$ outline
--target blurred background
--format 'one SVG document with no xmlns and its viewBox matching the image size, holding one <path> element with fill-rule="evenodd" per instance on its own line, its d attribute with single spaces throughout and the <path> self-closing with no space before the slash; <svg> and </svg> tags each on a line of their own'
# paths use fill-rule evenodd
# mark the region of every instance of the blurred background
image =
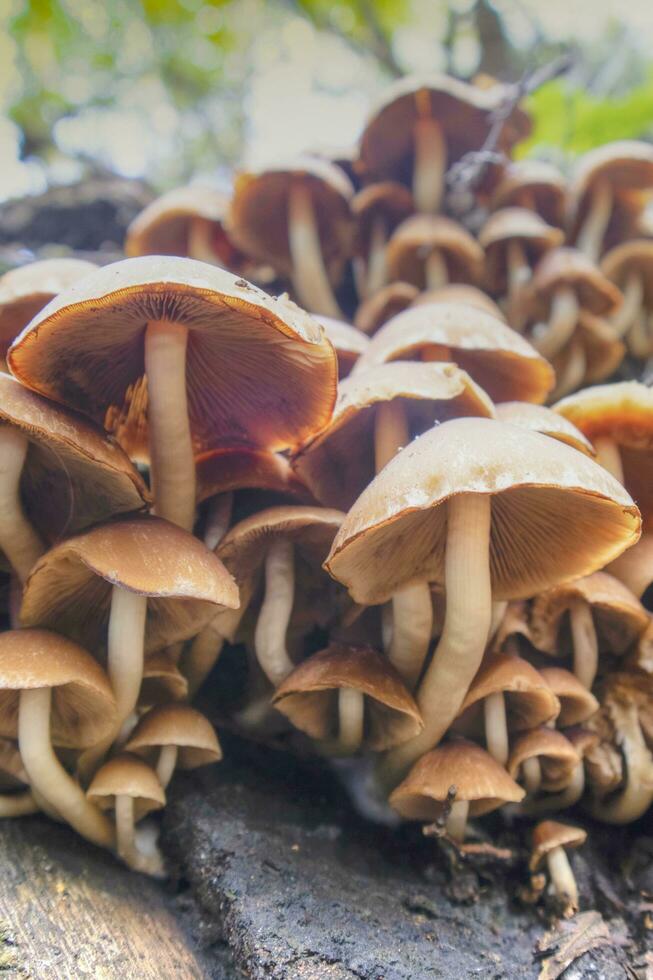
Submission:
<svg viewBox="0 0 653 980">
<path fill-rule="evenodd" d="M 397 0 L 0 0 L 0 200 L 44 191 L 49 185 L 71 183 L 91 174 L 144 178 L 157 192 L 196 177 L 227 183 L 234 166 L 263 164 L 307 150 L 338 151 L 355 141 L 371 106 L 386 81 L 408 72 L 443 70 L 467 79 L 481 71 L 511 81 L 569 50 L 574 62 L 566 77 L 548 82 L 530 97 L 528 105 L 536 124 L 531 138 L 517 153 L 560 161 L 612 139 L 653 136 L 653 2 L 647 0 Z"/>
</svg>

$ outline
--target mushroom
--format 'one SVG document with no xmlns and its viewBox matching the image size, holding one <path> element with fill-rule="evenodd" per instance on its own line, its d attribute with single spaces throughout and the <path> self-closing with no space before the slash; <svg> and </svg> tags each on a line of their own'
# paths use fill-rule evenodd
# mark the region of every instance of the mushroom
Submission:
<svg viewBox="0 0 653 980">
<path fill-rule="evenodd" d="M 556 167 L 547 162 L 531 159 L 524 159 L 509 164 L 491 198 L 492 210 L 509 207 L 525 208 L 537 213 L 550 225 L 562 228 L 564 221 L 566 183 L 563 175 Z"/>
<path fill-rule="evenodd" d="M 187 700 L 189 694 L 188 683 L 171 656 L 168 651 L 160 651 L 145 658 L 143 670 L 143 676 L 138 701 L 138 709 L 148 709 L 161 704 Z"/>
<path fill-rule="evenodd" d="M 555 383 L 553 369 L 526 340 L 500 320 L 474 307 L 459 303 L 433 303 L 408 309 L 386 323 L 374 336 L 352 372 L 353 376 L 373 366 L 392 361 L 451 361 L 467 372 L 487 393 L 494 402 L 517 400 L 542 403 Z"/>
<path fill-rule="evenodd" d="M 341 279 L 346 259 L 350 254 L 353 235 L 353 222 L 350 209 L 353 187 L 343 171 L 329 162 L 312 157 L 302 157 L 287 166 L 278 166 L 255 172 L 242 173 L 237 176 L 229 214 L 229 230 L 236 244 L 255 259 L 271 265 L 280 276 L 291 280 L 300 303 L 312 312 L 342 320 L 343 316 L 333 291 Z"/>
<path fill-rule="evenodd" d="M 83 768 L 86 772 L 102 757 L 137 704 L 142 679 L 144 655 L 193 636 L 214 617 L 217 609 L 238 608 L 238 588 L 220 561 L 201 542 L 174 525 L 155 517 L 125 518 L 102 525 L 57 545 L 37 562 L 25 587 L 20 619 L 26 626 L 47 626 L 101 654 L 106 649 L 107 668 L 118 706 L 116 724 L 86 757 Z"/>
<path fill-rule="evenodd" d="M 82 790 L 61 765 L 52 746 L 84 749 L 104 738 L 115 726 L 116 706 L 108 679 L 99 664 L 83 649 L 68 639 L 46 630 L 22 629 L 0 634 L 0 736 L 18 739 L 18 748 L 33 792 L 40 795 L 80 834 L 101 847 L 113 846 L 113 832 L 111 826 L 97 809 L 87 801 Z"/>
<path fill-rule="evenodd" d="M 0 374 L 0 547 L 22 584 L 35 562 L 45 550 L 47 541 L 78 530 L 115 514 L 143 509 L 150 497 L 141 478 L 122 450 L 110 440 L 102 430 L 70 410 L 54 404 L 27 390 L 14 379 Z"/>
<path fill-rule="evenodd" d="M 373 647 L 335 642 L 299 664 L 275 691 L 272 703 L 293 725 L 337 754 L 350 755 L 363 748 L 375 751 L 383 751 L 416 735 L 422 728 L 419 712 L 412 697 L 391 665 Z"/>
<path fill-rule="evenodd" d="M 538 649 L 553 655 L 572 655 L 574 675 L 590 691 L 598 671 L 600 653 L 622 656 L 635 646 L 649 625 L 649 617 L 645 609 L 633 594 L 615 578 L 606 572 L 596 572 L 591 575 L 572 582 L 559 585 L 535 598 L 531 614 L 531 632 L 534 644 Z"/>
<path fill-rule="evenodd" d="M 494 317 L 505 322 L 504 314 L 498 305 L 485 293 L 477 287 L 469 284 L 454 283 L 435 289 L 428 289 L 418 294 L 410 303 L 412 307 L 435 303 L 455 303 L 473 307 Z"/>
<path fill-rule="evenodd" d="M 389 797 L 390 804 L 404 819 L 434 822 L 446 815 L 447 834 L 458 843 L 464 842 L 468 816 L 481 816 L 497 809 L 505 803 L 522 801 L 525 792 L 488 753 L 473 743 L 459 739 L 444 744 L 422 756 L 413 766 L 404 780 Z"/>
<path fill-rule="evenodd" d="M 532 872 L 538 871 L 545 861 L 556 897 L 562 906 L 563 914 L 568 917 L 578 911 L 579 899 L 577 884 L 565 850 L 582 846 L 587 838 L 586 832 L 580 828 L 550 820 L 537 823 L 533 831 L 533 846 L 529 867 Z"/>
<path fill-rule="evenodd" d="M 520 657 L 508 654 L 497 654 L 487 658 L 474 679 L 463 702 L 458 718 L 453 722 L 453 730 L 469 737 L 480 734 L 484 737 L 488 752 L 500 764 L 505 766 L 509 756 L 509 732 L 516 732 L 532 728 L 555 719 L 560 709 L 558 700 L 534 667 Z"/>
<path fill-rule="evenodd" d="M 538 432 L 558 440 L 591 457 L 595 456 L 595 451 L 591 443 L 582 432 L 565 417 L 551 408 L 524 402 L 515 401 L 501 403 L 495 407 L 496 418 L 500 421 Z"/>
<path fill-rule="evenodd" d="M 125 746 L 126 751 L 143 757 L 153 765 L 161 785 L 165 790 L 169 784 L 175 769 L 189 770 L 220 761 L 222 757 L 222 750 L 212 725 L 200 712 L 185 704 L 164 704 L 153 708 L 141 718 Z"/>
<path fill-rule="evenodd" d="M 351 209 L 356 225 L 354 248 L 354 272 L 359 299 L 365 299 L 373 295 L 387 283 L 386 245 L 390 236 L 397 226 L 414 211 L 413 196 L 402 184 L 392 181 L 383 181 L 368 185 L 358 192 L 351 201 Z"/>
<path fill-rule="evenodd" d="M 610 225 L 621 202 L 630 200 L 641 201 L 639 206 L 642 211 L 645 200 L 644 193 L 653 189 L 653 148 L 649 143 L 625 140 L 606 144 L 588 152 L 579 160 L 569 188 L 570 211 L 568 220 L 570 240 L 592 260 L 597 261 L 602 253 Z"/>
<path fill-rule="evenodd" d="M 295 447 L 329 420 L 336 394 L 336 357 L 318 325 L 285 298 L 272 299 L 252 285 L 226 272 L 191 259 L 164 257 L 133 258 L 106 266 L 60 295 L 39 314 L 12 345 L 8 357 L 12 372 L 26 385 L 55 400 L 71 405 L 101 423 L 121 422 L 118 438 L 142 444 L 142 431 L 147 424 L 156 512 L 191 531 L 195 507 L 195 456 L 237 433 L 239 442 L 273 450 Z"/>
<path fill-rule="evenodd" d="M 601 260 L 601 271 L 622 290 L 624 299 L 622 305 L 612 317 L 611 322 L 619 336 L 626 336 L 629 349 L 633 356 L 645 360 L 653 354 L 653 242 L 649 239 L 638 239 L 631 241 L 623 242 L 612 249 Z"/>
<path fill-rule="evenodd" d="M 357 328 L 345 323 L 326 316 L 315 317 L 323 328 L 327 338 L 334 348 L 336 353 L 338 364 L 338 378 L 342 379 L 349 375 L 359 357 L 363 354 L 369 342 L 365 333 Z"/>
<path fill-rule="evenodd" d="M 529 798 L 533 798 L 541 791 L 553 793 L 563 790 L 569 785 L 580 762 L 580 756 L 573 744 L 564 734 L 553 728 L 542 726 L 520 734 L 513 743 L 507 763 L 507 769 L 511 776 L 523 783 Z"/>
<path fill-rule="evenodd" d="M 607 318 L 597 316 L 585 310 L 579 312 L 576 329 L 569 343 L 558 353 L 552 357 L 551 362 L 556 372 L 557 384 L 550 396 L 550 401 L 555 402 L 574 391 L 582 385 L 592 385 L 602 381 L 616 372 L 620 366 L 626 353 L 625 345 L 620 339 Z"/>
<path fill-rule="evenodd" d="M 582 798 L 585 788 L 585 769 L 583 760 L 587 754 L 599 744 L 599 736 L 585 727 L 575 726 L 565 730 L 564 736 L 573 747 L 579 758 L 565 787 L 558 791 L 544 794 L 537 799 L 529 798 L 522 803 L 521 809 L 530 815 L 567 810 L 576 804 Z M 524 767 L 531 763 L 529 759 L 524 762 Z M 551 734 L 551 729 L 546 730 Z"/>
<path fill-rule="evenodd" d="M 653 583 L 653 533 L 644 533 L 638 542 L 606 567 L 606 571 L 622 582 L 642 603 L 649 612 L 653 611 L 653 597 L 650 593 L 650 588 Z"/>
<path fill-rule="evenodd" d="M 522 332 L 526 323 L 528 309 L 524 301 L 525 289 L 530 281 L 535 267 L 544 254 L 563 243 L 564 237 L 560 229 L 547 224 L 539 215 L 526 209 L 513 207 L 500 210 L 491 214 L 479 232 L 478 240 L 485 252 L 485 280 L 493 294 L 505 298 L 503 306 L 508 321 L 513 328 Z"/>
<path fill-rule="evenodd" d="M 420 214 L 405 219 L 396 229 L 387 245 L 386 258 L 390 278 L 411 283 L 421 289 L 438 289 L 452 282 L 473 283 L 479 281 L 482 275 L 483 251 L 478 243 L 463 226 L 444 216 Z"/>
<path fill-rule="evenodd" d="M 546 436 L 488 419 L 454 419 L 429 430 L 392 459 L 352 506 L 335 538 L 324 567 L 347 587 L 355 603 L 381 604 L 408 583 L 423 581 L 444 583 L 446 600 L 445 622 L 438 646 L 423 676 L 416 699 L 425 723 L 424 733 L 389 753 L 383 765 L 389 781 L 403 774 L 420 754 L 437 744 L 457 714 L 480 664 L 491 624 L 492 602 L 527 597 L 568 578 L 595 571 L 639 537 L 639 512 L 623 488 L 590 458 Z"/>
<path fill-rule="evenodd" d="M 418 288 L 410 283 L 396 281 L 388 284 L 367 298 L 358 306 L 354 320 L 355 326 L 364 333 L 371 336 L 389 320 L 410 306 L 419 294 Z"/>
<path fill-rule="evenodd" d="M 566 669 L 558 667 L 543 667 L 538 671 L 560 702 L 560 711 L 556 720 L 557 727 L 561 728 L 586 723 L 600 707 L 596 698 L 576 676 Z"/>
<path fill-rule="evenodd" d="M 136 838 L 135 823 L 148 813 L 163 807 L 166 801 L 165 793 L 155 772 L 139 758 L 125 753 L 115 757 L 104 764 L 95 775 L 87 791 L 87 799 L 95 806 L 105 811 L 114 810 L 115 815 L 117 852 L 124 862 L 132 869 L 158 877 L 164 877 L 163 858 L 158 851 L 148 855 L 139 849 Z"/>
<path fill-rule="evenodd" d="M 0 739 L 0 818 L 18 817 L 39 812 L 39 806 L 34 797 L 29 786 L 29 778 L 24 768 L 16 743 L 8 739 Z"/>
</svg>

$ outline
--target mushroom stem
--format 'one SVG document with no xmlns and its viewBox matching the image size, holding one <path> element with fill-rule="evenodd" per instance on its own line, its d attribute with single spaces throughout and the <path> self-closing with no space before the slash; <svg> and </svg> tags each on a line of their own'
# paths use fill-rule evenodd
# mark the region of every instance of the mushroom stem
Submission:
<svg viewBox="0 0 653 980">
<path fill-rule="evenodd" d="M 538 337 L 534 337 L 534 343 L 539 353 L 544 357 L 549 359 L 561 351 L 570 340 L 577 325 L 579 310 L 579 303 L 575 292 L 570 287 L 560 286 L 555 292 L 551 302 L 548 325 L 545 331 Z"/>
<path fill-rule="evenodd" d="M 389 752 L 383 763 L 384 777 L 393 787 L 419 757 L 438 744 L 458 713 L 468 689 L 480 665 L 487 640 L 491 619 L 492 604 L 489 551 L 490 547 L 491 495 L 473 494 L 459 494 L 450 498 L 447 504 L 447 539 L 445 561 L 445 584 L 446 610 L 443 631 L 432 659 L 423 677 L 417 696 L 424 724 L 423 732 Z"/>
<path fill-rule="evenodd" d="M 559 846 L 551 850 L 547 855 L 547 864 L 552 883 L 557 897 L 564 902 L 566 910 L 576 911 L 578 907 L 578 891 L 576 881 L 566 853 L 563 847 Z"/>
<path fill-rule="evenodd" d="M 265 563 L 265 591 L 255 630 L 254 644 L 258 661 L 262 669 L 275 688 L 293 671 L 294 665 L 287 652 L 286 634 L 293 606 L 295 583 L 294 550 L 292 541 L 285 538 L 277 538 L 270 546 Z"/>
<path fill-rule="evenodd" d="M 166 789 L 170 782 L 174 773 L 177 764 L 178 756 L 178 747 L 175 745 L 166 745 L 161 748 L 156 766 L 156 773 L 163 788 Z"/>
<path fill-rule="evenodd" d="M 521 768 L 523 780 L 527 795 L 531 796 L 536 794 L 540 788 L 542 779 L 541 766 L 538 756 L 534 756 L 525 760 L 522 764 Z"/>
<path fill-rule="evenodd" d="M 596 674 L 598 666 L 598 641 L 591 609 L 586 601 L 579 599 L 572 603 L 569 610 L 569 615 L 573 646 L 573 660 L 574 674 L 587 689 L 591 690 Z"/>
<path fill-rule="evenodd" d="M 578 234 L 576 242 L 576 247 L 593 261 L 597 262 L 601 254 L 604 239 L 609 223 L 613 208 L 613 195 L 611 187 L 608 181 L 597 181 L 592 192 L 589 208 Z"/>
<path fill-rule="evenodd" d="M 527 259 L 522 243 L 514 238 L 507 243 L 507 285 L 506 308 L 508 320 L 512 328 L 521 333 L 525 327 L 524 302 L 524 289 L 531 277 L 532 271 Z"/>
<path fill-rule="evenodd" d="M 653 345 L 652 341 L 653 329 L 653 318 L 642 308 L 635 317 L 628 334 L 627 340 L 629 350 L 634 357 L 644 360 L 649 358 L 653 352 Z"/>
<path fill-rule="evenodd" d="M 444 191 L 444 184 L 447 161 L 447 150 L 441 125 L 432 117 L 426 115 L 416 121 L 414 131 L 415 153 L 413 175 L 413 194 L 417 210 L 426 213 L 434 213 L 438 211 Z"/>
<path fill-rule="evenodd" d="M 33 814 L 39 812 L 39 807 L 30 790 L 13 794 L 4 794 L 0 795 L 0 818 L 10 818 L 23 816 Z"/>
<path fill-rule="evenodd" d="M 499 691 L 488 695 L 483 702 L 485 726 L 485 738 L 488 752 L 499 764 L 505 767 L 509 756 L 509 743 L 504 693 Z"/>
<path fill-rule="evenodd" d="M 610 322 L 618 337 L 623 337 L 635 322 L 641 310 L 644 296 L 644 284 L 641 275 L 634 270 L 628 276 L 623 289 L 623 301 L 615 314 L 611 317 Z"/>
<path fill-rule="evenodd" d="M 448 836 L 461 845 L 465 838 L 469 809 L 469 801 L 463 800 L 455 800 L 452 805 L 446 824 L 446 828 Z"/>
<path fill-rule="evenodd" d="M 555 364 L 557 380 L 556 387 L 548 398 L 551 404 L 580 387 L 584 380 L 587 363 L 584 348 L 579 341 L 572 339 L 568 349 L 564 354 L 564 362 L 560 369 Z"/>
<path fill-rule="evenodd" d="M 45 546 L 25 515 L 20 498 L 20 480 L 29 445 L 27 438 L 17 428 L 8 424 L 0 425 L 0 548 L 5 554 L 21 583 L 24 584 L 32 567 L 45 551 Z"/>
<path fill-rule="evenodd" d="M 288 239 L 292 265 L 292 280 L 295 291 L 300 301 L 310 312 L 333 317 L 337 319 L 344 319 L 333 292 L 324 262 L 316 218 L 309 187 L 302 181 L 292 181 L 288 201 Z"/>
<path fill-rule="evenodd" d="M 387 281 L 387 269 L 386 254 L 387 232 L 385 221 L 379 214 L 373 221 L 370 237 L 369 250 L 367 259 L 366 296 L 371 296 L 383 287 Z"/>
<path fill-rule="evenodd" d="M 597 461 L 616 479 L 623 484 L 624 480 L 623 466 L 619 447 L 613 438 L 609 436 L 596 436 L 593 440 Z"/>
<path fill-rule="evenodd" d="M 524 813 L 531 815 L 549 812 L 556 812 L 570 808 L 580 800 L 583 794 L 585 786 L 585 776 L 584 765 L 581 760 L 574 768 L 569 784 L 560 793 L 548 794 L 537 800 L 526 799 L 521 807 Z"/>
<path fill-rule="evenodd" d="M 193 640 L 189 649 L 184 656 L 183 671 L 188 683 L 188 697 L 191 701 L 206 679 L 217 661 L 224 645 L 224 638 L 218 635 L 210 625 L 202 630 Z"/>
<path fill-rule="evenodd" d="M 187 327 L 165 321 L 150 321 L 147 327 L 145 338 L 145 368 L 148 386 L 148 415 L 152 486 L 156 514 L 191 532 L 194 524 L 196 474 L 188 411 L 186 384 L 186 363 L 188 332 Z"/>
<path fill-rule="evenodd" d="M 375 461 L 376 474 L 403 448 L 410 442 L 410 434 L 407 416 L 401 400 L 396 399 L 386 402 L 380 402 L 377 406 L 374 435 Z"/>
<path fill-rule="evenodd" d="M 114 842 L 114 834 L 110 823 L 95 806 L 87 800 L 81 788 L 64 769 L 53 751 L 50 735 L 50 719 L 52 692 L 50 688 L 21 690 L 18 717 L 18 739 L 20 755 L 31 784 L 81 836 L 102 847 L 111 848 Z"/>
<path fill-rule="evenodd" d="M 213 224 L 205 218 L 196 217 L 190 220 L 189 225 L 187 243 L 187 253 L 189 258 L 199 260 L 214 265 L 218 264 L 217 257 L 212 245 L 213 235 Z"/>
<path fill-rule="evenodd" d="M 132 869 L 149 875 L 160 876 L 163 872 L 163 865 L 161 855 L 157 852 L 150 855 L 143 854 L 136 846 L 134 810 L 134 799 L 130 796 L 118 794 L 115 798 L 115 811 L 117 851 L 122 860 Z"/>
<path fill-rule="evenodd" d="M 508 601 L 497 601 L 492 603 L 492 614 L 488 639 L 489 641 L 493 639 L 504 618 L 508 605 Z"/>
<path fill-rule="evenodd" d="M 449 283 L 449 275 L 447 265 L 441 251 L 437 248 L 432 250 L 426 258 L 425 263 L 425 273 L 426 289 L 431 290 L 441 289 Z"/>
<path fill-rule="evenodd" d="M 208 502 L 203 538 L 206 546 L 211 552 L 217 547 L 229 528 L 233 509 L 234 496 L 232 490 L 216 495 Z"/>
<path fill-rule="evenodd" d="M 613 795 L 608 800 L 590 798 L 587 803 L 587 808 L 593 817 L 610 824 L 626 824 L 639 819 L 653 803 L 653 758 L 646 745 L 640 725 L 636 704 L 623 705 L 617 729 L 620 745 L 624 758 L 626 774 L 626 785 L 624 789 Z"/>
<path fill-rule="evenodd" d="M 359 749 L 362 743 L 364 730 L 364 696 L 361 691 L 351 688 L 339 688 L 338 693 L 338 717 L 339 721 L 338 738 L 338 747 L 344 754 L 353 754 Z"/>
</svg>

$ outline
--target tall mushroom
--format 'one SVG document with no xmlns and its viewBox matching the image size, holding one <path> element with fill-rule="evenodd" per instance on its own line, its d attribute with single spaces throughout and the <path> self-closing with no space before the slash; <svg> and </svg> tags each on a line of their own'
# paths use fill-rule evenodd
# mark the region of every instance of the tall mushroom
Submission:
<svg viewBox="0 0 653 980">
<path fill-rule="evenodd" d="M 397 227 L 389 241 L 386 250 L 388 273 L 392 279 L 412 283 L 420 289 L 435 289 L 443 287 L 450 283 L 478 283 L 482 276 L 483 250 L 479 244 L 463 226 L 446 217 L 420 214 L 407 218 Z"/>
</svg>

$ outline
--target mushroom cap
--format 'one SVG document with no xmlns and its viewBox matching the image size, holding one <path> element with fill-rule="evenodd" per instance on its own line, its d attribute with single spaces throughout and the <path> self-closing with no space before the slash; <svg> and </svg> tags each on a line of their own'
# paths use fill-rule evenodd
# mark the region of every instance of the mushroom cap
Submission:
<svg viewBox="0 0 653 980">
<path fill-rule="evenodd" d="M 531 611 L 531 632 L 533 643 L 538 649 L 551 654 L 568 655 L 573 651 L 573 641 L 565 623 L 565 616 L 575 602 L 582 600 L 590 606 L 599 644 L 599 651 L 623 655 L 633 646 L 648 627 L 649 615 L 637 598 L 617 579 L 603 570 L 577 580 L 559 585 L 539 595 L 534 599 Z"/>
<path fill-rule="evenodd" d="M 103 267 L 54 299 L 31 323 L 13 344 L 8 356 L 12 372 L 28 387 L 83 412 L 101 423 L 120 420 L 124 429 L 146 427 L 147 398 L 143 392 L 145 323 L 165 319 L 189 328 L 186 371 L 190 423 L 196 452 L 213 447 L 222 436 L 274 450 L 296 446 L 329 420 L 336 394 L 336 356 L 318 324 L 285 297 L 272 298 L 256 287 L 216 267 L 185 258 L 147 256 L 125 260 Z"/>
<path fill-rule="evenodd" d="M 104 810 L 114 809 L 116 796 L 127 796 L 138 802 L 136 810 L 137 819 L 146 813 L 164 807 L 166 800 L 165 792 L 154 770 L 134 754 L 122 753 L 107 761 L 96 773 L 86 793 L 88 800 Z"/>
<path fill-rule="evenodd" d="M 599 708 L 599 702 L 570 671 L 557 667 L 544 667 L 539 670 L 541 675 L 560 701 L 560 712 L 557 719 L 557 725 L 562 728 L 583 723 L 592 717 Z"/>
<path fill-rule="evenodd" d="M 447 148 L 447 162 L 449 166 L 470 151 L 479 149 L 491 126 L 491 115 L 501 104 L 507 91 L 501 84 L 484 89 L 442 74 L 430 74 L 421 76 L 407 76 L 386 87 L 363 132 L 360 147 L 361 163 L 368 177 L 375 179 L 392 178 L 410 185 L 414 150 L 414 126 L 420 118 L 431 117 L 437 120 L 443 130 Z M 502 129 L 499 141 L 505 151 L 530 132 L 530 122 L 523 110 L 513 112 Z"/>
<path fill-rule="evenodd" d="M 372 335 L 383 325 L 399 313 L 404 311 L 419 295 L 419 290 L 412 284 L 399 281 L 395 281 L 384 286 L 362 302 L 357 309 L 354 320 L 355 326 L 365 334 Z"/>
<path fill-rule="evenodd" d="M 112 591 L 114 585 L 148 598 L 144 648 L 148 654 L 196 635 L 221 609 L 238 609 L 238 588 L 220 560 L 197 539 L 177 526 L 159 518 L 144 516 L 113 521 L 62 542 L 44 555 L 35 565 L 25 586 L 20 621 L 27 626 L 46 626 L 82 643 L 87 649 L 99 653 L 105 646 Z"/>
<path fill-rule="evenodd" d="M 412 435 L 426 430 L 438 421 L 461 416 L 493 417 L 494 408 L 484 391 L 476 385 L 466 373 L 450 363 L 410 364 L 401 361 L 375 366 L 342 382 L 332 422 L 310 441 L 293 460 L 294 469 L 321 503 L 347 510 L 375 476 L 374 431 L 378 407 L 384 403 L 401 400 Z"/>
<path fill-rule="evenodd" d="M 339 689 L 345 688 L 357 690 L 366 696 L 366 717 L 364 747 L 376 751 L 384 751 L 419 734 L 423 726 L 418 707 L 392 665 L 372 647 L 333 642 L 325 649 L 320 651 L 298 665 L 276 690 L 272 702 L 279 711 L 289 718 L 295 727 L 317 740 L 328 740 L 336 736 L 338 723 L 337 694 Z"/>
<path fill-rule="evenodd" d="M 528 429 L 556 439 L 589 456 L 594 456 L 595 452 L 591 443 L 582 432 L 565 417 L 548 407 L 515 401 L 513 402 L 504 402 L 496 406 L 496 418 L 500 421 Z"/>
<path fill-rule="evenodd" d="M 549 853 L 557 847 L 572 848 L 577 848 L 583 845 L 587 838 L 587 833 L 581 828 L 551 820 L 546 820 L 538 823 L 533 830 L 532 840 L 533 848 L 529 864 L 530 871 L 535 871 L 539 868 Z"/>
<path fill-rule="evenodd" d="M 165 651 L 161 651 L 149 656 L 145 662 L 139 697 L 139 706 L 147 708 L 161 704 L 166 704 L 172 701 L 182 701 L 188 698 L 188 682 L 177 666 L 172 657 Z"/>
<path fill-rule="evenodd" d="M 653 581 L 653 533 L 644 533 L 638 542 L 606 567 L 606 571 L 621 581 L 640 601 Z"/>
<path fill-rule="evenodd" d="M 524 732 L 513 742 L 507 766 L 508 771 L 513 778 L 517 778 L 521 765 L 528 760 L 538 758 L 542 775 L 541 789 L 551 793 L 558 792 L 567 787 L 572 777 L 574 770 L 580 761 L 580 755 L 572 743 L 561 731 L 544 726 Z"/>
<path fill-rule="evenodd" d="M 130 737 L 125 747 L 127 751 L 150 758 L 153 754 L 150 750 L 157 749 L 167 746 L 174 746 L 178 747 L 177 767 L 181 769 L 192 769 L 222 760 L 222 751 L 214 729 L 209 720 L 197 710 L 185 704 L 163 704 L 153 708 L 142 717 Z"/>
<path fill-rule="evenodd" d="M 351 201 L 351 210 L 356 222 L 355 253 L 365 256 L 369 253 L 372 233 L 377 220 L 383 220 L 386 235 L 390 235 L 397 226 L 414 211 L 414 202 L 411 192 L 403 185 L 395 181 L 381 181 L 367 186 L 357 192 Z"/>
<path fill-rule="evenodd" d="M 54 403 L 27 389 L 9 375 L 0 374 L 0 423 L 16 427 L 29 441 L 29 450 L 22 470 L 20 485 L 22 503 L 30 519 L 48 539 L 53 540 L 65 533 L 70 534 L 115 515 L 144 509 L 149 501 L 150 495 L 140 475 L 120 447 L 100 428 L 75 412 Z"/>
<path fill-rule="evenodd" d="M 653 148 L 650 144 L 639 141 L 625 140 L 608 143 L 587 152 L 579 160 L 568 189 L 569 215 L 569 227 L 571 239 L 577 233 L 590 205 L 592 192 L 598 181 L 609 183 L 615 196 L 630 196 L 653 187 Z"/>
<path fill-rule="evenodd" d="M 491 694 L 500 693 L 504 695 L 508 727 L 509 731 L 520 731 L 536 727 L 556 718 L 561 707 L 557 698 L 535 668 L 523 658 L 508 654 L 495 654 L 485 660 L 468 691 L 454 725 L 455 730 L 467 735 L 478 735 L 484 732 L 483 700 Z"/>
<path fill-rule="evenodd" d="M 501 292 L 506 288 L 508 267 L 509 242 L 518 242 L 524 250 L 529 265 L 533 268 L 545 253 L 551 249 L 562 245 L 564 238 L 563 232 L 558 228 L 550 225 L 535 212 L 524 208 L 510 207 L 496 211 L 489 216 L 479 233 L 478 240 L 485 251 L 485 279 L 494 291 Z"/>
<path fill-rule="evenodd" d="M 418 294 L 410 305 L 414 307 L 434 303 L 447 303 L 462 304 L 476 308 L 500 320 L 505 321 L 504 315 L 500 308 L 493 299 L 477 287 L 469 284 L 457 283 L 447 285 L 436 289 L 426 290 Z"/>
<path fill-rule="evenodd" d="M 537 212 L 549 223 L 560 227 L 564 222 L 564 216 L 566 192 L 566 181 L 561 172 L 553 165 L 543 161 L 528 159 L 510 163 L 504 172 L 503 176 L 492 197 L 491 204 L 493 209 L 515 206 L 525 206 L 525 201 L 529 198 L 533 199 Z"/>
<path fill-rule="evenodd" d="M 285 456 L 250 447 L 225 445 L 211 450 L 196 457 L 196 484 L 198 504 L 218 494 L 242 490 L 262 490 L 300 500 L 310 500 L 310 494 L 305 485 L 298 479 Z"/>
<path fill-rule="evenodd" d="M 479 816 L 490 812 L 507 802 L 519 802 L 524 798 L 525 792 L 488 753 L 473 743 L 459 739 L 441 745 L 424 755 L 417 761 L 401 784 L 394 790 L 389 799 L 391 806 L 405 819 L 426 821 L 438 819 L 451 788 L 455 787 L 457 801 L 470 801 L 469 811 L 472 816 Z"/>
<path fill-rule="evenodd" d="M 644 290 L 643 304 L 650 309 L 653 305 L 653 239 L 636 239 L 635 240 L 623 242 L 613 248 L 603 256 L 600 267 L 603 274 L 623 289 L 631 274 L 636 274 L 640 277 Z"/>
<path fill-rule="evenodd" d="M 553 248 L 545 253 L 537 265 L 529 285 L 529 298 L 534 316 L 546 317 L 556 291 L 562 287 L 570 288 L 576 294 L 580 307 L 598 315 L 610 314 L 618 308 L 622 301 L 621 292 L 587 256 L 575 249 L 567 247 Z"/>
<path fill-rule="evenodd" d="M 316 316 L 317 321 L 321 324 L 329 341 L 334 347 L 338 362 L 339 378 L 344 378 L 350 373 L 354 365 L 367 348 L 369 341 L 365 333 L 358 328 L 336 319 L 325 316 Z"/>
<path fill-rule="evenodd" d="M 374 365 L 399 360 L 452 360 L 479 384 L 495 402 L 514 400 L 542 403 L 554 384 L 554 373 L 550 364 L 522 337 L 504 322 L 476 308 L 458 303 L 434 303 L 409 309 L 390 320 L 376 333 L 365 353 L 357 362 L 355 374 Z"/>
<path fill-rule="evenodd" d="M 288 236 L 288 202 L 291 186 L 301 183 L 310 193 L 324 262 L 332 282 L 336 283 L 341 276 L 346 257 L 350 254 L 353 235 L 353 221 L 349 205 L 355 191 L 347 176 L 338 166 L 315 157 L 304 156 L 287 164 L 239 174 L 236 179 L 229 214 L 228 224 L 230 233 L 237 245 L 245 252 L 260 261 L 268 263 L 282 276 L 289 278 L 293 272 Z"/>
<path fill-rule="evenodd" d="M 0 277 L 0 354 L 4 357 L 11 343 L 37 313 L 57 295 L 98 268 L 94 263 L 84 260 L 65 257 L 40 260 L 12 269 Z"/>
<path fill-rule="evenodd" d="M 546 436 L 488 419 L 456 419 L 441 424 L 416 439 L 389 462 L 353 505 L 337 534 L 324 567 L 346 586 L 356 603 L 375 604 L 388 600 L 400 587 L 411 581 L 444 582 L 444 557 L 446 542 L 446 508 L 442 506 L 451 496 L 464 493 L 493 496 L 490 547 L 490 567 L 494 600 L 526 598 L 550 586 L 602 567 L 639 537 L 640 515 L 623 487 L 592 459 Z"/>
<path fill-rule="evenodd" d="M 411 283 L 424 290 L 426 283 L 426 260 L 432 251 L 439 251 L 447 266 L 450 281 L 475 282 L 482 277 L 483 251 L 480 245 L 461 224 L 441 215 L 417 214 L 405 219 L 395 230 L 386 247 L 386 259 L 390 278 Z"/>
<path fill-rule="evenodd" d="M 72 748 L 87 748 L 98 742 L 112 730 L 116 716 L 116 704 L 108 678 L 100 666 L 84 649 L 64 637 L 43 629 L 21 629 L 0 633 L 0 736 L 17 738 L 20 692 L 27 689 L 52 688 L 52 699 L 50 729 L 53 745 Z"/>
</svg>

